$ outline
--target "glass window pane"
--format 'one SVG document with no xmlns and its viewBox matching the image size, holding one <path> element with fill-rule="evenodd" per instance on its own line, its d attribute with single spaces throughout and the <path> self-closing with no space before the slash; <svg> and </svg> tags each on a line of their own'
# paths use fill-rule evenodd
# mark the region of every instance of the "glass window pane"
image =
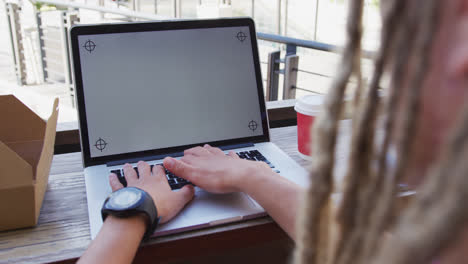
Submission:
<svg viewBox="0 0 468 264">
<path fill-rule="evenodd" d="M 278 9 L 277 4 L 279 0 L 255 0 L 254 11 L 254 16 L 257 28 L 257 31 L 266 33 L 270 33 L 277 34 L 278 32 L 278 23 L 277 19 Z"/>
<path fill-rule="evenodd" d="M 200 0 L 181 0 L 181 16 L 184 18 L 197 18 L 197 8 L 199 1 Z"/>
<path fill-rule="evenodd" d="M 173 4 L 172 0 L 157 0 L 157 5 L 156 7 L 157 13 L 155 13 L 159 15 L 173 17 L 173 12 L 174 14 L 173 8 Z"/>
<path fill-rule="evenodd" d="M 233 0 L 231 3 L 233 11 L 233 16 L 252 16 L 252 0 Z"/>
<path fill-rule="evenodd" d="M 314 30 L 315 16 L 316 4 L 317 0 L 309 1 L 311 0 L 288 0 L 288 12 L 287 16 L 288 18 L 287 23 L 286 34 L 291 37 L 312 40 L 314 37 Z"/>
<path fill-rule="evenodd" d="M 347 19 L 349 0 L 319 0 L 318 18 L 317 41 L 343 46 L 344 45 L 346 36 L 345 31 L 345 27 Z M 376 49 L 378 45 L 381 25 L 380 13 L 378 1 L 374 0 L 365 0 L 365 9 L 363 21 L 364 27 L 365 29 L 363 39 L 363 45 L 364 49 Z"/>
</svg>

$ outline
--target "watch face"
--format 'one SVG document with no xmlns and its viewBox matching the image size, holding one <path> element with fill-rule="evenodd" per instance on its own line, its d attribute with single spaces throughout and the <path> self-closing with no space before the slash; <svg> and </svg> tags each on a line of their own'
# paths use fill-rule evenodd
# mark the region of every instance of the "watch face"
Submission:
<svg viewBox="0 0 468 264">
<path fill-rule="evenodd" d="M 124 188 L 116 192 L 110 197 L 109 201 L 109 205 L 114 208 L 118 209 L 122 209 L 127 208 L 133 205 L 137 202 L 142 198 L 142 194 L 141 192 L 131 188 Z"/>
</svg>

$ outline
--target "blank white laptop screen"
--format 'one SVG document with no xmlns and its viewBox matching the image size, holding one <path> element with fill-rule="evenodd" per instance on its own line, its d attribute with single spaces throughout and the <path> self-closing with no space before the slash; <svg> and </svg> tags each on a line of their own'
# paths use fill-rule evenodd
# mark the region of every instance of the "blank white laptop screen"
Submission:
<svg viewBox="0 0 468 264">
<path fill-rule="evenodd" d="M 216 28 L 103 34 L 78 36 L 79 50 L 91 157 L 96 157 L 193 144 L 256 136 L 263 134 L 262 120 L 259 102 L 253 55 L 248 27 L 222 27 Z"/>
</svg>

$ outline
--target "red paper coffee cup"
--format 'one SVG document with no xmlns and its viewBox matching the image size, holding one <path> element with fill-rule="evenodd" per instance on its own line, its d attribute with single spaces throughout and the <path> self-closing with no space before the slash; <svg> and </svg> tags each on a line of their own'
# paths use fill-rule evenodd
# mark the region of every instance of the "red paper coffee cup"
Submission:
<svg viewBox="0 0 468 264">
<path fill-rule="evenodd" d="M 311 154 L 312 138 L 311 134 L 314 121 L 317 116 L 320 112 L 324 97 L 320 95 L 309 95 L 298 99 L 295 106 L 295 109 L 297 113 L 297 125 L 298 143 L 298 147 L 299 155 L 303 158 L 309 160 L 311 159 Z"/>
</svg>

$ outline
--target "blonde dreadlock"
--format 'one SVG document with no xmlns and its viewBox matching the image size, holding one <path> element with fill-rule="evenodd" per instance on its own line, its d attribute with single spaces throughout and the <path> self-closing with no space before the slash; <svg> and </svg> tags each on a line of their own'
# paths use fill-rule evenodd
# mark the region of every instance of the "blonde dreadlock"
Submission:
<svg viewBox="0 0 468 264">
<path fill-rule="evenodd" d="M 333 188 L 332 184 L 332 180 L 334 161 L 334 151 L 336 143 L 337 125 L 339 117 L 341 113 L 341 107 L 347 83 L 352 74 L 360 64 L 362 26 L 363 0 L 351 0 L 351 7 L 349 13 L 350 21 L 358 21 L 355 23 L 347 23 L 347 29 L 349 40 L 343 55 L 343 63 L 329 93 L 325 100 L 323 113 L 316 121 L 319 128 L 315 132 L 315 136 L 324 140 L 317 141 L 313 146 L 313 152 L 315 157 L 315 161 L 312 165 L 312 184 L 306 194 L 305 201 L 303 205 L 302 214 L 299 218 L 298 225 L 302 226 L 302 230 L 298 233 L 298 242 L 294 260 L 298 263 L 323 263 L 324 259 L 329 250 L 328 232 L 321 233 L 320 230 L 328 230 L 327 225 L 329 218 L 330 205 L 329 198 Z"/>
</svg>

